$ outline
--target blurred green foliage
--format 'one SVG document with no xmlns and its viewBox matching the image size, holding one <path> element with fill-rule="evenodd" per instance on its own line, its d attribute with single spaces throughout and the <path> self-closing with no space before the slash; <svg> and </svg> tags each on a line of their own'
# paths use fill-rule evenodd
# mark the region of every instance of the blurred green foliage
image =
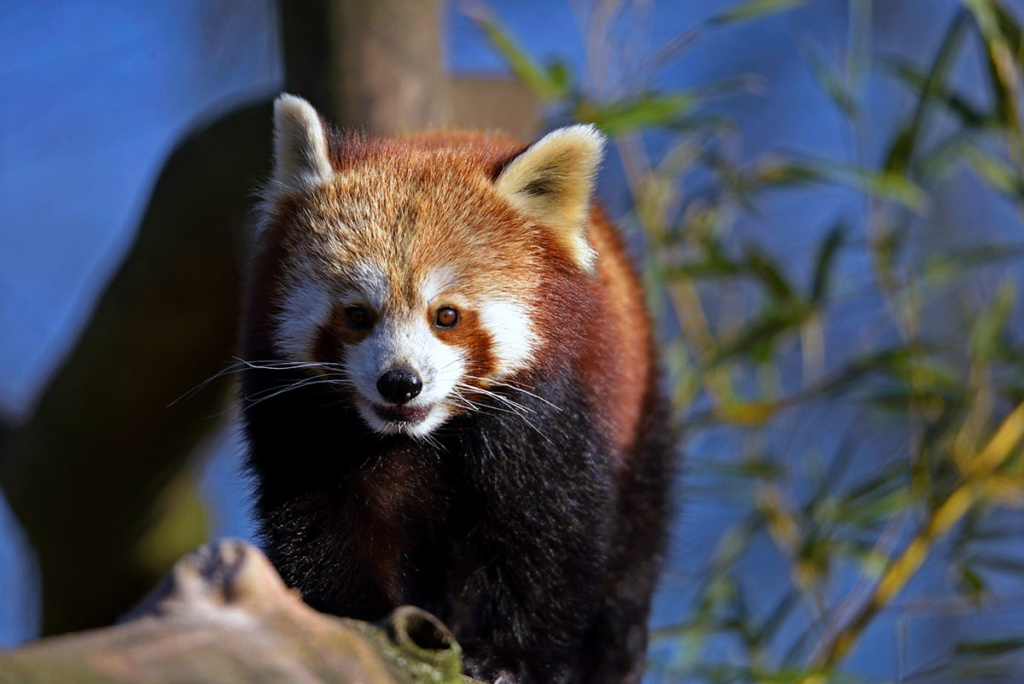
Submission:
<svg viewBox="0 0 1024 684">
<path fill-rule="evenodd" d="M 879 162 L 799 157 L 778 153 L 748 161 L 735 160 L 723 138 L 737 134 L 735 125 L 710 111 L 706 103 L 750 82 L 746 78 L 686 92 L 635 91 L 610 101 L 588 91 L 563 63 L 541 64 L 525 53 L 493 14 L 475 4 L 470 13 L 520 77 L 560 116 L 596 123 L 612 137 L 630 186 L 632 205 L 620 222 L 645 236 L 645 274 L 665 335 L 664 358 L 686 444 L 725 434 L 736 451 L 725 455 L 698 449 L 689 456 L 685 496 L 727 505 L 736 517 L 710 556 L 675 623 L 656 632 L 655 647 L 671 654 L 651 664 L 655 681 L 748 682 L 866 681 L 850 672 L 849 657 L 879 618 L 927 615 L 955 619 L 1020 599 L 1006 588 L 1024 577 L 1020 527 L 1011 523 L 1024 498 L 1024 348 L 1020 334 L 1020 259 L 1024 241 L 994 242 L 963 225 L 948 249 L 932 237 L 941 217 L 938 201 L 956 174 L 971 173 L 982 193 L 1012 204 L 1019 225 L 1024 207 L 1024 146 L 1019 107 L 1024 55 L 1024 30 L 997 0 L 964 0 L 929 63 L 916 64 L 872 54 L 872 0 L 849 0 L 849 44 L 843 59 L 831 64 L 813 44 L 801 49 L 821 88 L 848 120 L 853 136 L 870 124 L 860 103 L 867 77 L 893 79 L 913 100 Z M 797 187 L 826 190 L 837 186 L 853 190 L 862 197 L 860 215 L 835 226 L 818 226 L 809 270 L 800 277 L 788 255 L 772 253 L 739 229 L 765 196 Z M 970 641 L 951 636 L 953 647 L 921 668 L 899 674 L 900 681 L 1018 680 L 1024 672 L 1024 625 L 1018 634 L 980 634 Z M 648 69 L 680 56 L 707 32 L 807 3 L 782 0 L 753 0 L 706 21 L 655 52 Z M 597 4 L 587 37 L 591 67 L 620 58 L 603 38 L 634 6 L 612 1 Z M 787 569 L 788 581 L 767 602 L 749 565 L 754 549 L 765 549 Z M 985 105 L 961 94 L 951 74 L 971 50 L 986 68 Z M 927 568 L 947 579 L 933 594 L 907 596 L 906 586 Z M 858 304 L 869 309 L 870 326 L 851 332 L 842 315 Z M 651 154 L 650 131 L 672 139 L 666 151 Z M 853 278 L 843 263 L 864 263 Z"/>
</svg>

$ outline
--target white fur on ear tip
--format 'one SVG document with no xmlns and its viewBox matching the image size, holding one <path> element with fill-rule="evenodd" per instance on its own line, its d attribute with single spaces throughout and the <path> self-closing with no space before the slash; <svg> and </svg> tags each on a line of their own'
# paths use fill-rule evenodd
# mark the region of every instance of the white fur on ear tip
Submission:
<svg viewBox="0 0 1024 684">
<path fill-rule="evenodd" d="M 274 153 L 275 159 L 272 192 L 286 192 L 313 187 L 331 177 L 333 171 L 329 159 L 326 135 L 322 121 L 313 106 L 303 98 L 288 94 L 282 94 L 274 101 Z"/>
<path fill-rule="evenodd" d="M 280 93 L 275 99 L 274 106 L 275 116 L 279 115 L 281 111 L 290 108 L 302 109 L 316 112 L 309 102 L 302 97 L 288 93 Z"/>
<path fill-rule="evenodd" d="M 603 132 L 593 124 L 575 124 L 557 129 L 547 134 L 539 142 L 549 139 L 559 139 L 567 141 L 576 141 L 590 148 L 591 152 L 597 156 L 598 162 L 602 158 L 607 139 Z"/>
<path fill-rule="evenodd" d="M 607 138 L 594 124 L 575 124 L 556 129 L 548 133 L 533 144 L 531 148 L 551 150 L 562 150 L 570 153 L 574 157 L 577 170 L 588 176 L 594 175 L 602 163 Z"/>
</svg>

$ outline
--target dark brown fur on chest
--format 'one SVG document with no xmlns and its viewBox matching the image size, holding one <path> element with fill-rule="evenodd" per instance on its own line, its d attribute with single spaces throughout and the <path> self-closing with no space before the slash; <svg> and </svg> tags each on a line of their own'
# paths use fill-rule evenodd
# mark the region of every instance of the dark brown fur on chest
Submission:
<svg viewBox="0 0 1024 684">
<path fill-rule="evenodd" d="M 395 604 L 409 602 L 403 579 L 412 570 L 408 567 L 410 559 L 422 545 L 436 537 L 448 518 L 450 503 L 444 489 L 438 456 L 415 449 L 402 449 L 378 457 L 352 473 L 342 496 L 342 504 L 351 523 L 354 549 L 384 595 Z"/>
</svg>

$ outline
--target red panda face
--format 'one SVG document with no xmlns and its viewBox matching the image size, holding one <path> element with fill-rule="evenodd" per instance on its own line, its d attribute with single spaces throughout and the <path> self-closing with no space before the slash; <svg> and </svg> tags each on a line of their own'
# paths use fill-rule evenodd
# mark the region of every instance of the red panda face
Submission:
<svg viewBox="0 0 1024 684">
<path fill-rule="evenodd" d="M 554 133 L 515 158 L 515 146 L 500 149 L 432 144 L 423 140 L 348 142 L 346 148 L 332 150 L 316 113 L 302 100 L 280 98 L 276 109 L 277 167 L 266 197 L 260 257 L 273 260 L 264 290 L 272 343 L 283 360 L 309 364 L 350 400 L 370 429 L 424 438 L 454 415 L 473 410 L 479 398 L 529 368 L 548 341 L 539 312 L 543 310 L 541 283 L 555 263 L 584 277 L 594 258 L 583 232 L 590 179 L 600 153 L 598 134 L 582 127 L 559 145 L 542 146 Z M 570 171 L 583 164 L 583 180 L 573 184 Z M 599 147 L 581 162 L 576 148 Z M 502 171 L 495 176 L 497 164 L 512 158 Z"/>
<path fill-rule="evenodd" d="M 286 360 L 326 364 L 369 426 L 380 432 L 425 436 L 456 413 L 469 410 L 482 391 L 528 367 L 541 341 L 534 325 L 538 256 L 530 246 L 521 220 L 510 207 L 502 208 L 486 176 L 463 178 L 453 187 L 440 187 L 433 171 L 407 162 L 400 168 L 351 169 L 301 199 L 301 208 L 270 227 L 265 239 L 276 241 L 281 268 L 274 289 L 274 342 Z M 473 208 L 452 214 L 451 205 Z M 381 188 L 391 189 L 386 197 L 381 197 Z"/>
</svg>

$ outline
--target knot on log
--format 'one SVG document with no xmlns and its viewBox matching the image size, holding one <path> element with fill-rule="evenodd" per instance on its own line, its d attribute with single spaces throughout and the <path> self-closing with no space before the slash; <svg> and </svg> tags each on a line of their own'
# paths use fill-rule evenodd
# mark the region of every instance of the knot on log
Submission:
<svg viewBox="0 0 1024 684">
<path fill-rule="evenodd" d="M 413 606 L 401 606 L 393 611 L 386 622 L 386 633 L 391 642 L 401 651 L 412 657 L 421 664 L 442 672 L 446 678 L 458 678 L 461 674 L 461 649 L 452 633 L 433 615 Z"/>
<path fill-rule="evenodd" d="M 124 616 L 121 623 L 147 616 L 190 615 L 218 616 L 225 608 L 236 608 L 256 614 L 262 614 L 301 605 L 301 599 L 298 592 L 288 589 L 265 556 L 251 544 L 235 539 L 225 539 L 205 545 L 181 558 L 154 591 L 137 607 Z"/>
</svg>

